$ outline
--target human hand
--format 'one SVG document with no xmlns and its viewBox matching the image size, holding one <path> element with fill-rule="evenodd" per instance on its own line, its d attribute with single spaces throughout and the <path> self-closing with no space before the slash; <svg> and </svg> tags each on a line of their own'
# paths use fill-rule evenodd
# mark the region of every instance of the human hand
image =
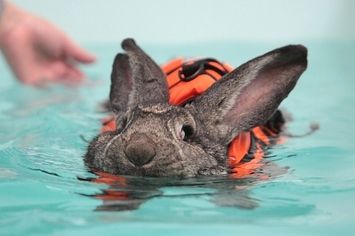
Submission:
<svg viewBox="0 0 355 236">
<path fill-rule="evenodd" d="M 47 81 L 79 81 L 85 76 L 77 67 L 77 63 L 94 63 L 95 57 L 81 48 L 69 39 L 66 35 L 53 25 L 45 20 L 31 14 L 7 2 L 0 22 L 0 47 L 7 61 L 17 78 L 24 83 L 28 84 L 37 85 Z"/>
</svg>

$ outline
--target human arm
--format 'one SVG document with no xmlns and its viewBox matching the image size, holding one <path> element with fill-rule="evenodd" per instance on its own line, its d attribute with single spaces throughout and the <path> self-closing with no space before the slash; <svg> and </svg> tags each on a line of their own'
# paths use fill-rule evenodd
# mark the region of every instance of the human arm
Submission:
<svg viewBox="0 0 355 236">
<path fill-rule="evenodd" d="M 0 20 L 0 48 L 6 60 L 17 78 L 24 83 L 29 84 L 40 84 L 47 81 L 77 81 L 82 79 L 84 75 L 77 67 L 77 63 L 94 63 L 95 57 L 84 50 L 77 45 L 71 40 L 60 30 L 49 22 L 22 9 L 7 1 L 3 1 L 3 9 Z"/>
</svg>

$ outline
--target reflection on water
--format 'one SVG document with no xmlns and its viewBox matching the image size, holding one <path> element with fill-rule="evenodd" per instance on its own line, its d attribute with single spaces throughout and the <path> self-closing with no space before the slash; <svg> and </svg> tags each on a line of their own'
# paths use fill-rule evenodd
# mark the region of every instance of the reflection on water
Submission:
<svg viewBox="0 0 355 236">
<path fill-rule="evenodd" d="M 258 202 L 249 195 L 248 191 L 251 186 L 263 181 L 268 181 L 287 172 L 287 168 L 281 168 L 274 163 L 269 161 L 265 161 L 261 168 L 257 169 L 254 174 L 240 179 L 230 176 L 218 176 L 191 178 L 186 179 L 166 177 L 162 178 L 123 176 L 117 176 L 102 172 L 95 172 L 95 177 L 85 178 L 78 177 L 79 180 L 94 183 L 106 185 L 108 187 L 94 194 L 81 194 L 87 196 L 102 200 L 102 204 L 95 209 L 101 211 L 112 211 L 133 210 L 139 208 L 140 205 L 152 198 L 180 198 L 205 196 L 211 198 L 210 201 L 222 207 L 236 207 L 246 209 L 252 209 L 258 206 Z M 192 191 L 184 192 L 180 194 L 166 194 L 161 189 L 168 187 L 185 187 L 192 188 Z"/>
</svg>

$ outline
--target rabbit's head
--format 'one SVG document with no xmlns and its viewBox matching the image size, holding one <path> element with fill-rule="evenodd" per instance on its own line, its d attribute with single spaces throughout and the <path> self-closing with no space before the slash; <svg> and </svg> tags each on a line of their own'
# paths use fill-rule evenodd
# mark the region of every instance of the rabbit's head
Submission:
<svg viewBox="0 0 355 236">
<path fill-rule="evenodd" d="M 117 128 L 115 132 L 106 132 L 97 136 L 90 144 L 85 159 L 86 163 L 93 169 L 122 175 L 157 176 L 173 176 L 188 177 L 200 175 L 220 175 L 228 173 L 227 156 L 228 145 L 240 132 L 249 130 L 254 127 L 265 123 L 274 113 L 283 99 L 288 95 L 307 66 L 307 51 L 305 47 L 298 45 L 293 45 L 280 48 L 256 58 L 242 65 L 225 76 L 214 84 L 203 94 L 184 106 L 174 106 L 169 104 L 169 95 L 165 75 L 157 64 L 131 39 L 127 39 L 122 42 L 122 47 L 126 53 L 119 53 L 114 60 L 111 81 L 110 103 L 116 118 Z"/>
</svg>

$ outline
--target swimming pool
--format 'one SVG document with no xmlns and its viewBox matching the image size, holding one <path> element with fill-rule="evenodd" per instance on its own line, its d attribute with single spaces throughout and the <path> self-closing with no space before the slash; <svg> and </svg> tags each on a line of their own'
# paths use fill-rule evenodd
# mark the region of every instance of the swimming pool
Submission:
<svg viewBox="0 0 355 236">
<path fill-rule="evenodd" d="M 97 111 L 98 104 L 108 97 L 110 68 L 115 54 L 119 49 L 118 44 L 88 45 L 99 57 L 99 64 L 85 69 L 89 78 L 81 87 L 52 86 L 44 89 L 38 89 L 21 86 L 12 80 L 9 71 L 1 64 L 0 110 L 0 235 L 95 235 L 99 233 L 129 235 L 231 235 L 336 235 L 353 235 L 355 218 L 354 204 L 355 192 L 355 128 L 354 123 L 355 105 L 355 66 L 355 43 L 313 43 L 306 44 L 309 50 L 309 67 L 302 76 L 296 88 L 282 105 L 293 115 L 294 121 L 288 124 L 289 131 L 298 135 L 307 132 L 310 122 L 318 122 L 321 128 L 311 136 L 288 139 L 286 143 L 273 148 L 268 161 L 286 171 L 266 181 L 248 180 L 232 182 L 219 178 L 206 178 L 181 181 L 171 180 L 176 186 L 159 187 L 159 181 L 152 179 L 133 179 L 132 182 L 139 183 L 136 188 L 130 189 L 138 199 L 146 200 L 134 211 L 98 211 L 103 201 L 93 197 L 109 189 L 108 185 L 86 181 L 95 176 L 85 169 L 82 159 L 87 144 L 79 136 L 89 139 L 98 133 L 103 114 Z M 194 45 L 142 45 L 160 64 L 177 55 L 196 56 L 210 56 L 229 62 L 235 66 L 267 51 L 282 45 L 222 42 Z M 240 203 L 240 207 L 223 207 L 214 203 L 215 197 Z M 225 186 L 226 192 L 218 193 L 213 186 Z"/>
</svg>

